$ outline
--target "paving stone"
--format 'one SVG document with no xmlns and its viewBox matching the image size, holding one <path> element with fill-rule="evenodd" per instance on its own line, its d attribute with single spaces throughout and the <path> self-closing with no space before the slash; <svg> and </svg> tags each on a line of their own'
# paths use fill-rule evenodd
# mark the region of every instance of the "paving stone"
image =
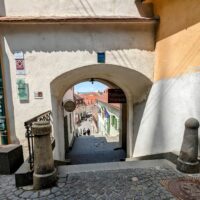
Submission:
<svg viewBox="0 0 200 200">
<path fill-rule="evenodd" d="M 13 185 L 6 185 L 10 187 L 5 187 L 5 182 L 14 178 L 12 175 L 4 176 L 0 176 L 0 200 L 11 200 L 34 199 L 40 200 L 49 199 L 60 199 L 79 200 L 77 199 L 86 200 L 112 200 L 112 199 L 116 200 L 135 199 L 154 200 L 158 199 L 161 200 L 176 199 L 160 184 L 160 180 L 171 178 L 180 177 L 186 176 L 176 172 L 172 169 L 154 168 L 147 168 L 145 169 L 124 169 L 103 171 L 91 172 L 85 172 L 68 174 L 66 178 L 62 178 L 57 185 L 61 187 L 55 187 L 46 190 L 42 190 L 38 192 L 30 190 L 28 191 L 23 188 L 17 188 Z"/>
<path fill-rule="evenodd" d="M 13 200 L 20 200 L 20 198 L 13 195 L 9 196 L 10 197 L 7 196 L 8 199 Z"/>
<path fill-rule="evenodd" d="M 61 191 L 57 191 L 55 194 L 56 197 L 61 195 L 62 194 Z"/>
<path fill-rule="evenodd" d="M 13 193 L 17 196 L 23 193 L 25 191 L 21 189 L 19 189 Z"/>
<path fill-rule="evenodd" d="M 37 191 L 33 193 L 30 197 L 32 199 L 38 198 L 39 196 L 39 192 Z"/>
<path fill-rule="evenodd" d="M 50 189 L 45 189 L 47 190 L 40 190 L 40 197 L 44 197 L 49 195 L 50 193 Z"/>
<path fill-rule="evenodd" d="M 53 194 L 51 194 L 46 198 L 51 199 L 55 198 L 55 195 Z"/>
<path fill-rule="evenodd" d="M 57 186 L 61 188 L 65 186 L 65 183 L 58 183 Z"/>
<path fill-rule="evenodd" d="M 62 176 L 61 178 L 59 178 L 57 182 L 60 183 L 65 183 L 66 181 L 66 177 L 63 178 Z"/>
<path fill-rule="evenodd" d="M 28 198 L 33 195 L 33 191 L 25 191 L 19 196 L 22 198 Z"/>
<path fill-rule="evenodd" d="M 52 189 L 51 187 L 51 193 L 55 193 L 61 189 L 57 187 L 53 187 Z"/>
</svg>

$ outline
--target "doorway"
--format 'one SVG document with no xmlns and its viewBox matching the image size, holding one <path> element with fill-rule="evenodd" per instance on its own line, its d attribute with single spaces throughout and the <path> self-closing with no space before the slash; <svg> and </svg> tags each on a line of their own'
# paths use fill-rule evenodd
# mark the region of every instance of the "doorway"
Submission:
<svg viewBox="0 0 200 200">
<path fill-rule="evenodd" d="M 0 144 L 8 144 L 8 138 L 7 131 L 6 118 L 5 107 L 4 90 L 3 80 L 2 71 L 1 62 L 0 65 Z"/>
<path fill-rule="evenodd" d="M 65 156 L 68 161 L 70 160 L 71 164 L 80 164 L 95 163 L 112 162 L 125 160 L 126 154 L 126 146 L 124 141 L 121 141 L 127 136 L 122 136 L 122 134 L 126 134 L 126 132 L 122 130 L 122 104 L 118 103 L 108 103 L 108 91 L 111 90 L 110 87 L 117 87 L 111 84 L 105 85 L 106 81 L 100 82 L 103 80 L 95 80 L 92 78 L 86 81 L 76 84 L 66 92 L 63 98 L 63 102 L 74 101 L 76 105 L 76 109 L 72 112 L 68 112 L 64 109 L 64 127 L 65 149 L 66 153 Z"/>
</svg>

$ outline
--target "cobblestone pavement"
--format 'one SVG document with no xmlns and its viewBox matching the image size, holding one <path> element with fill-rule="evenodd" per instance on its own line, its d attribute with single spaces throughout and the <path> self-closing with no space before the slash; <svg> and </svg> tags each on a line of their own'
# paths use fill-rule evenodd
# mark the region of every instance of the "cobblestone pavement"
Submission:
<svg viewBox="0 0 200 200">
<path fill-rule="evenodd" d="M 175 199 L 160 183 L 161 180 L 171 178 L 180 177 L 184 176 L 182 174 L 177 172 L 171 168 L 167 168 L 153 167 L 155 168 L 137 169 L 126 169 L 103 171 L 90 172 L 86 172 L 67 174 L 60 174 L 57 185 L 53 188 L 39 191 L 33 191 L 28 188 L 16 188 L 14 182 L 14 175 L 6 175 L 0 176 L 0 200 L 8 200 L 43 199 L 57 199 L 61 200 L 64 199 L 75 200 L 79 199 L 86 200 L 129 200 L 133 199 L 138 200 L 146 200 L 150 199 L 155 200 L 162 200 Z"/>
</svg>

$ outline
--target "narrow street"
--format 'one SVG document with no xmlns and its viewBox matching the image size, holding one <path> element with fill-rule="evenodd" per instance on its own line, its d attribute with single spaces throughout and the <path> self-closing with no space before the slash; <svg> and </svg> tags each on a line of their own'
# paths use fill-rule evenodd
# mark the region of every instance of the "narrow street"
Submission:
<svg viewBox="0 0 200 200">
<path fill-rule="evenodd" d="M 101 136 L 95 135 L 91 135 L 93 136 L 81 136 L 76 138 L 75 141 L 72 151 L 69 153 L 69 157 L 71 161 L 71 164 L 78 164 L 95 163 L 112 162 L 119 161 L 125 159 L 125 152 L 121 149 L 117 149 L 115 148 L 119 148 L 119 143 L 113 140 L 116 139 L 117 138 L 109 138 Z"/>
<path fill-rule="evenodd" d="M 68 157 L 71 161 L 71 164 L 81 164 L 94 163 L 113 162 L 120 161 L 125 159 L 125 154 L 124 150 L 120 148 L 119 139 L 118 135 L 115 137 L 103 136 L 100 134 L 94 134 L 92 131 L 90 136 L 87 136 L 83 135 L 75 138 L 75 141 L 72 150 L 69 152 Z M 91 131 L 92 129 L 91 122 L 87 121 L 84 121 L 79 128 L 83 130 L 85 127 L 86 131 L 88 127 Z"/>
</svg>

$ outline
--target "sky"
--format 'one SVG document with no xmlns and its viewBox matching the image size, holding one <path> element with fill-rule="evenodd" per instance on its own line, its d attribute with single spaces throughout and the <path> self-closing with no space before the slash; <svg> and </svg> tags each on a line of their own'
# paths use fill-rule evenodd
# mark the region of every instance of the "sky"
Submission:
<svg viewBox="0 0 200 200">
<path fill-rule="evenodd" d="M 107 86 L 99 82 L 95 81 L 94 81 L 93 85 L 91 82 L 87 81 L 88 82 L 83 82 L 76 85 L 75 85 L 74 89 L 75 87 L 75 92 L 82 92 L 80 93 L 85 92 L 89 92 L 104 91 L 107 87 Z"/>
</svg>

